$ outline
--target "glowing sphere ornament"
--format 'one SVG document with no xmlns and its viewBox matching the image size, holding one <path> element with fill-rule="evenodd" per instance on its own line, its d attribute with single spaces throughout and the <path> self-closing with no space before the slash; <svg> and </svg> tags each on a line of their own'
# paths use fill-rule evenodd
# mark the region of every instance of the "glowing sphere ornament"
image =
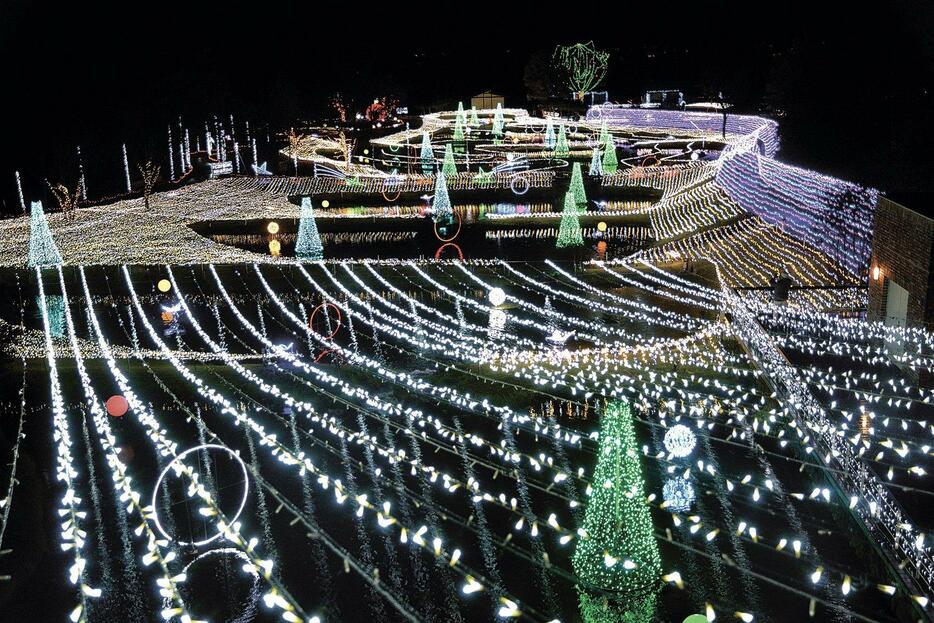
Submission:
<svg viewBox="0 0 934 623">
<path fill-rule="evenodd" d="M 328 208 L 330 204 L 328 200 L 323 200 L 321 203 L 321 207 L 324 208 Z"/>
<path fill-rule="evenodd" d="M 280 228 L 279 224 L 275 221 L 270 221 L 267 226 L 267 230 L 269 234 L 276 234 L 279 232 Z"/>
<path fill-rule="evenodd" d="M 603 232 L 607 231 L 607 226 L 606 222 L 602 221 L 598 222 L 597 227 L 598 231 Z"/>
<path fill-rule="evenodd" d="M 171 282 L 166 279 L 162 279 L 157 283 L 157 287 L 159 291 L 164 293 L 168 292 L 171 288 Z"/>
<path fill-rule="evenodd" d="M 693 485 L 687 478 L 680 477 L 666 479 L 662 492 L 663 498 L 668 504 L 667 510 L 674 512 L 681 513 L 689 511 L 695 498 L 695 493 Z"/>
<path fill-rule="evenodd" d="M 688 427 L 681 424 L 677 424 L 668 430 L 665 435 L 663 440 L 665 447 L 669 453 L 675 457 L 680 458 L 686 457 L 691 454 L 696 444 L 696 436 Z"/>
<path fill-rule="evenodd" d="M 490 290 L 488 294 L 488 300 L 493 306 L 497 307 L 503 304 L 506 300 L 506 295 L 503 289 L 498 287 L 495 287 Z"/>
<path fill-rule="evenodd" d="M 120 395 L 116 395 L 110 397 L 105 403 L 106 412 L 113 417 L 122 417 L 128 410 L 129 406 L 126 398 Z"/>
</svg>

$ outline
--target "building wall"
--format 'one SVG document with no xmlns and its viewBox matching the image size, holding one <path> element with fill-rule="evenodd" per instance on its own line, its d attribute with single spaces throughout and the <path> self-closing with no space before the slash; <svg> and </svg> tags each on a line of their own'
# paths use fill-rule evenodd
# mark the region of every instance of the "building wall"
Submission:
<svg viewBox="0 0 934 623">
<path fill-rule="evenodd" d="M 886 198 L 880 197 L 874 217 L 874 231 L 869 276 L 869 302 L 868 315 L 870 320 L 882 320 L 885 314 L 886 289 L 885 284 L 887 278 L 909 291 L 907 315 L 907 324 L 912 327 L 934 319 L 930 317 L 928 289 L 931 272 L 932 241 L 934 237 L 934 221 Z M 880 270 L 876 278 L 876 267 Z"/>
</svg>

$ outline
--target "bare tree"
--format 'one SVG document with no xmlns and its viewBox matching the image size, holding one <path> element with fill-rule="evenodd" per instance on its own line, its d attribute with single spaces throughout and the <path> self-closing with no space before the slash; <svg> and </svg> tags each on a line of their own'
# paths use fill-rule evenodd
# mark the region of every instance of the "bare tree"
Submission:
<svg viewBox="0 0 934 623">
<path fill-rule="evenodd" d="M 349 169 L 351 163 L 351 159 L 352 145 L 347 139 L 344 131 L 341 130 L 339 138 L 339 142 L 340 148 L 344 157 L 346 167 Z"/>
<path fill-rule="evenodd" d="M 137 166 L 142 176 L 145 208 L 148 211 L 150 207 L 150 196 L 155 185 L 159 178 L 161 167 L 153 163 L 151 159 L 142 164 Z"/>
<path fill-rule="evenodd" d="M 293 164 L 296 177 L 298 173 L 298 155 L 302 140 L 302 136 L 295 133 L 294 128 L 292 128 L 287 136 L 289 143 L 289 153 L 293 161 Z"/>
<path fill-rule="evenodd" d="M 72 220 L 75 218 L 75 211 L 82 197 L 81 192 L 81 186 L 80 181 L 76 186 L 74 191 L 70 191 L 64 184 L 53 185 L 47 181 L 49 187 L 56 199 L 63 215 L 63 219 Z"/>
</svg>

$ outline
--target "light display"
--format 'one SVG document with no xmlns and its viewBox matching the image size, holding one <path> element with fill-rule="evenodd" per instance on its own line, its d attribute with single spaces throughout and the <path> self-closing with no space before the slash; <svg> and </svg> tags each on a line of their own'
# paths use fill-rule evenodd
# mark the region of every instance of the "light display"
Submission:
<svg viewBox="0 0 934 623">
<path fill-rule="evenodd" d="M 592 41 L 585 44 L 579 43 L 567 46 L 559 46 L 555 48 L 554 57 L 562 71 L 565 83 L 578 100 L 583 100 L 586 93 L 597 87 L 604 78 L 608 67 L 609 53 L 597 50 Z"/>
<path fill-rule="evenodd" d="M 471 107 L 469 121 L 469 126 L 473 128 L 479 127 L 481 124 L 476 107 L 472 106 Z"/>
<path fill-rule="evenodd" d="M 31 202 L 31 208 L 29 230 L 29 242 L 28 263 L 29 267 L 36 267 L 57 265 L 62 263 L 62 259 L 51 232 L 45 212 L 43 210 L 41 202 Z"/>
<path fill-rule="evenodd" d="M 314 261 L 323 259 L 324 250 L 318 230 L 311 200 L 309 197 L 303 197 L 301 204 L 301 214 L 295 250 L 296 256 L 306 260 L 310 260 Z"/>
<path fill-rule="evenodd" d="M 677 424 L 669 429 L 665 434 L 663 441 L 665 447 L 670 454 L 677 458 L 683 458 L 689 456 L 694 449 L 696 442 L 696 437 L 692 431 L 686 426 L 682 424 Z"/>
<path fill-rule="evenodd" d="M 584 186 L 580 162 L 574 162 L 572 166 L 572 173 L 570 183 L 569 191 L 574 197 L 575 204 L 578 206 L 579 211 L 586 212 L 587 200 L 586 192 Z"/>
<path fill-rule="evenodd" d="M 436 177 L 435 182 L 434 195 L 432 201 L 433 220 L 437 223 L 448 223 L 452 220 L 454 215 L 453 210 L 448 193 L 445 171 L 440 171 Z"/>
<path fill-rule="evenodd" d="M 600 442 L 597 462 L 592 479 L 595 484 L 586 509 L 583 529 L 590 538 L 579 541 L 574 552 L 573 565 L 579 579 L 587 585 L 621 594 L 647 592 L 658 585 L 662 574 L 660 554 L 655 539 L 654 529 L 644 490 L 645 486 L 633 424 L 630 405 L 620 402 L 610 402 L 601 417 Z"/>
<path fill-rule="evenodd" d="M 554 125 L 552 119 L 549 117 L 546 121 L 546 127 L 543 142 L 545 148 L 550 150 L 555 148 L 556 142 L 556 137 L 554 129 Z"/>
<path fill-rule="evenodd" d="M 562 122 L 559 126 L 558 136 L 555 143 L 554 152 L 554 156 L 558 158 L 567 158 L 570 154 L 566 128 Z"/>
<path fill-rule="evenodd" d="M 580 246 L 584 245 L 578 213 L 578 207 L 572 193 L 568 192 L 565 196 L 564 205 L 556 245 L 557 248 L 563 248 Z"/>
<path fill-rule="evenodd" d="M 166 514 L 138 509 L 115 448 L 121 427 L 106 428 L 107 409 L 84 373 L 82 354 L 102 359 L 133 410 L 120 426 L 143 424 L 154 449 L 183 470 L 176 445 L 144 401 L 164 395 L 181 408 L 175 385 L 217 407 L 215 415 L 228 421 L 316 491 L 327 491 L 328 511 L 359 519 L 360 534 L 385 540 L 389 574 L 393 552 L 418 548 L 457 578 L 449 598 L 488 592 L 499 616 L 549 620 L 508 593 L 497 567 L 500 555 L 516 556 L 541 583 L 545 602 L 551 577 L 596 589 L 582 574 L 604 569 L 607 582 L 639 589 L 622 604 L 595 591 L 581 594 L 581 615 L 588 621 L 652 620 L 657 580 L 689 587 L 728 551 L 744 590 L 707 608 L 707 619 L 759 617 L 758 586 L 788 594 L 790 607 L 871 618 L 874 600 L 827 599 L 867 591 L 927 609 L 931 538 L 899 506 L 900 497 L 927 490 L 931 432 L 926 412 L 934 392 L 908 382 L 892 362 L 914 371 L 928 370 L 932 334 L 822 314 L 821 309 L 844 296 L 815 288 L 778 311 L 757 291 L 732 291 L 731 285 L 759 285 L 786 262 L 796 284 L 855 284 L 861 248 L 820 251 L 814 235 L 837 236 L 848 230 L 832 211 L 860 212 L 872 194 L 767 161 L 769 124 L 754 125 L 755 142 L 733 125 L 723 162 L 668 158 L 657 149 L 636 159 L 620 153 L 616 172 L 591 181 L 595 185 L 656 189 L 662 198 L 629 208 L 614 205 L 580 226 L 581 159 L 590 156 L 591 174 L 612 140 L 641 140 L 638 128 L 655 129 L 645 111 L 623 115 L 610 109 L 572 130 L 571 183 L 560 214 L 533 203 L 527 213 L 451 203 L 447 190 L 557 188 L 555 170 L 564 169 L 538 143 L 549 123 L 509 109 L 509 142 L 497 145 L 486 131 L 469 134 L 480 173 L 388 174 L 214 180 L 161 193 L 148 214 L 136 197 L 82 212 L 80 223 L 51 216 L 62 257 L 70 263 L 148 262 L 168 258 L 173 263 L 256 261 L 251 272 L 230 266 L 188 271 L 169 317 L 183 316 L 190 333 L 166 345 L 159 323 L 159 277 L 124 268 L 125 289 L 97 286 L 85 298 L 91 341 L 73 335 L 66 298 L 45 297 L 44 332 L 22 330 L 16 353 L 71 357 L 59 329 L 62 308 L 76 366 L 59 364 L 58 373 L 78 371 L 94 426 L 126 511 L 143 536 L 132 545 L 153 567 L 144 574 L 172 596 L 180 568 L 156 523 Z M 498 223 L 483 239 L 507 242 L 559 237 L 574 247 L 590 236 L 660 241 L 631 256 L 605 262 L 466 260 L 324 260 L 304 265 L 225 246 L 191 233 L 191 222 L 250 219 L 256 244 L 292 242 L 291 234 L 266 236 L 265 226 L 297 216 L 289 194 L 317 201 L 347 192 L 434 194 L 435 212 Z M 904 564 L 911 581 L 897 586 L 870 565 L 855 572 L 825 553 L 809 508 L 819 504 L 871 526 L 870 537 Z M 422 129 L 373 139 L 384 153 L 406 153 L 418 168 L 418 132 L 449 153 L 460 112 L 426 115 Z M 423 204 L 351 207 L 343 198 L 327 219 L 415 219 Z M 337 307 L 353 330 L 349 339 L 307 330 L 310 300 Z M 374 579 L 373 569 L 350 555 L 343 562 L 404 617 L 408 604 L 391 577 Z M 623 546 L 649 552 L 659 539 L 696 561 L 679 571 L 633 558 Z M 397 231 L 338 231 L 316 236 L 331 245 L 413 240 Z M 624 453 L 620 423 L 592 414 L 621 409 L 625 398 L 631 427 L 653 441 Z M 265 472 L 257 485 L 310 533 L 309 519 Z M 257 579 L 265 569 L 237 528 L 211 522 L 215 533 L 236 544 Z M 685 117 L 659 110 L 657 127 L 680 139 L 705 139 L 706 127 L 678 129 Z M 460 517 L 444 498 L 453 494 L 475 512 L 490 508 L 510 519 L 494 529 L 475 517 Z M 94 307 L 126 329 L 129 347 L 107 346 L 94 317 Z M 116 366 L 147 370 L 149 359 L 163 360 L 141 398 Z M 266 604 L 279 605 L 285 621 L 300 611 L 294 600 L 272 583 Z M 639 538 L 624 531 L 651 510 L 660 526 Z M 669 270 L 687 258 L 707 260 L 699 276 Z M 0 263 L 24 263 L 25 237 L 15 251 L 0 248 Z M 784 232 L 776 219 L 797 201 L 802 212 Z M 195 376 L 187 361 L 208 362 L 223 373 Z M 761 547 L 782 564 L 762 566 L 751 553 Z M 322 411 L 335 401 L 362 423 Z M 616 458 L 617 482 L 605 477 L 605 453 Z M 603 508 L 614 531 L 589 528 Z M 89 241 L 81 232 L 105 226 L 112 235 Z M 698 491 L 717 506 L 690 511 Z M 645 225 L 619 225 L 614 216 L 640 215 Z M 139 349 L 138 323 L 158 350 Z M 366 461 L 341 457 L 341 443 L 363 454 Z M 784 463 L 802 468 L 793 479 L 772 467 Z M 129 323 L 120 310 L 127 291 L 134 305 Z M 904 353 L 886 353 L 885 339 L 905 343 Z M 389 479 L 394 469 L 417 485 L 411 488 Z M 214 425 L 189 411 L 183 424 Z M 165 609 L 184 621 L 183 601 Z M 573 563 L 554 551 L 576 546 Z M 640 467 L 648 469 L 650 489 L 643 492 Z M 641 569 L 654 566 L 652 581 L 639 579 Z M 270 340 L 275 335 L 295 345 L 287 350 Z M 331 460 L 345 462 L 345 470 L 328 472 Z M 498 113 L 471 110 L 486 121 Z M 255 327 L 240 310 L 260 316 Z M 296 418 L 290 438 L 286 410 Z M 11 238 L 26 226 L 4 228 Z M 483 576 L 467 565 L 481 560 Z M 585 467 L 597 453 L 594 475 Z M 414 360 L 431 373 L 408 368 Z"/>
<path fill-rule="evenodd" d="M 612 135 L 608 133 L 604 142 L 604 146 L 602 158 L 602 169 L 605 175 L 613 175 L 617 172 L 618 164 L 615 143 Z"/>
</svg>

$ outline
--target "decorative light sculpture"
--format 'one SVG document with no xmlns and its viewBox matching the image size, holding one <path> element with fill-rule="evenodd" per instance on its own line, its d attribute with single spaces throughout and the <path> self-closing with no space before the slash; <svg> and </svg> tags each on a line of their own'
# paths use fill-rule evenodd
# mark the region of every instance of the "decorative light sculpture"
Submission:
<svg viewBox="0 0 934 623">
<path fill-rule="evenodd" d="M 310 197 L 303 197 L 301 205 L 301 216 L 297 238 L 295 252 L 297 257 L 308 260 L 319 260 L 323 259 L 323 247 L 316 223 Z"/>
<path fill-rule="evenodd" d="M 578 208 L 572 193 L 568 192 L 565 196 L 564 206 L 557 239 L 556 244 L 556 248 L 562 248 L 580 246 L 584 245 L 578 213 Z"/>
<path fill-rule="evenodd" d="M 41 202 L 31 202 L 29 254 L 28 263 L 30 267 L 50 266 L 63 263 L 57 246 L 54 240 L 45 214 L 43 210 Z"/>
<path fill-rule="evenodd" d="M 568 46 L 558 46 L 555 51 L 554 56 L 564 75 L 565 83 L 574 94 L 577 99 L 583 100 L 585 94 L 599 85 L 605 77 L 608 66 L 609 54 L 596 49 L 592 41 L 586 44 L 580 43 Z"/>
<path fill-rule="evenodd" d="M 687 426 L 680 424 L 676 424 L 667 431 L 664 437 L 663 442 L 668 452 L 677 458 L 683 458 L 691 454 L 696 444 L 696 436 Z"/>
<path fill-rule="evenodd" d="M 560 158 L 567 158 L 570 154 L 566 130 L 564 124 L 560 124 L 554 151 L 554 156 Z"/>
<path fill-rule="evenodd" d="M 583 530 L 589 537 L 577 542 L 572 562 L 576 574 L 583 583 L 601 589 L 620 593 L 645 592 L 658 585 L 662 573 L 661 562 L 650 511 L 646 499 L 639 452 L 629 405 L 624 402 L 610 402 L 601 419 L 600 442 L 597 461 L 592 480 L 594 486 L 585 514 Z"/>
<path fill-rule="evenodd" d="M 420 151 L 420 161 L 423 174 L 428 175 L 433 175 L 435 166 L 434 153 L 431 144 L 429 134 L 426 132 L 422 134 L 422 141 Z"/>
<path fill-rule="evenodd" d="M 667 479 L 663 487 L 662 494 L 664 501 L 668 503 L 667 510 L 677 513 L 684 513 L 689 511 L 695 498 L 695 493 L 693 485 L 688 479 L 681 476 Z"/>
<path fill-rule="evenodd" d="M 586 192 L 584 187 L 581 166 L 580 162 L 574 162 L 572 166 L 572 174 L 570 184 L 569 191 L 574 197 L 575 203 L 581 212 L 586 212 L 587 199 Z"/>
<path fill-rule="evenodd" d="M 604 143 L 604 148 L 602 160 L 602 168 L 605 175 L 612 175 L 616 173 L 618 168 L 618 163 L 614 139 L 611 134 L 607 133 Z"/>
<path fill-rule="evenodd" d="M 433 216 L 435 223 L 448 223 L 454 218 L 453 209 L 449 198 L 445 173 L 443 170 L 436 175 L 435 186 L 435 190 L 432 203 Z"/>
</svg>

